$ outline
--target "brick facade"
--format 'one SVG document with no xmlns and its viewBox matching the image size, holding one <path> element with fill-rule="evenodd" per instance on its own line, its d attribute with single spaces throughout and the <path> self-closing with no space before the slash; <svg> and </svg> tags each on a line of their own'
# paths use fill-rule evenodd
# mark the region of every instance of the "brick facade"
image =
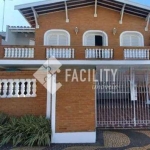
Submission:
<svg viewBox="0 0 150 150">
<path fill-rule="evenodd" d="M 29 98 L 0 98 L 0 112 L 3 112 L 9 114 L 9 115 L 20 116 L 27 114 L 40 115 L 44 115 L 45 117 L 46 111 L 46 104 L 47 92 L 45 88 L 37 81 L 36 86 L 37 84 L 37 97 Z M 1 71 L 0 74 L 0 79 L 34 79 L 33 74 L 35 72 L 31 71 L 25 71 L 9 72 Z"/>
<path fill-rule="evenodd" d="M 54 29 L 62 29 L 66 30 L 70 33 L 71 37 L 71 46 L 82 46 L 82 37 L 85 31 L 90 30 L 101 30 L 107 33 L 108 37 L 108 45 L 111 47 L 116 47 L 120 46 L 119 41 L 120 34 L 124 31 L 138 31 L 142 33 L 144 37 L 145 41 L 145 46 L 149 46 L 150 44 L 150 40 L 149 32 L 146 32 L 145 29 L 146 23 L 145 19 L 135 16 L 127 14 L 124 14 L 123 23 L 121 26 L 119 23 L 120 18 L 120 14 L 119 12 L 108 9 L 102 7 L 98 7 L 98 17 L 94 19 L 94 6 L 89 6 L 91 7 L 86 7 L 74 9 L 68 11 L 69 15 L 70 22 L 66 24 L 65 15 L 65 11 L 61 11 L 61 12 L 47 14 L 43 15 L 38 18 L 40 28 L 36 30 L 35 41 L 36 39 L 36 45 L 43 45 L 43 40 L 44 34 L 47 30 Z M 117 34 L 114 36 L 112 32 L 113 28 L 117 28 Z M 77 27 L 79 28 L 79 33 L 76 35 L 74 30 L 76 26 Z"/>
<path fill-rule="evenodd" d="M 78 83 L 75 79 L 72 83 L 72 78 L 73 71 L 68 73 L 72 76 L 68 77 L 68 82 L 66 82 L 65 69 L 61 69 L 61 73 L 57 74 L 57 84 L 59 81 L 62 85 L 61 89 L 57 92 L 56 99 L 56 132 L 67 132 L 94 131 L 95 129 L 95 90 L 92 89 L 93 83 L 94 85 L 93 78 L 93 72 L 91 71 L 89 79 L 91 80 L 88 82 L 80 82 L 80 79 L 79 68 L 77 72 L 79 81 Z M 27 114 L 40 115 L 44 115 L 45 117 L 46 109 L 46 101 L 47 93 L 45 88 L 37 81 L 37 97 L 29 98 L 1 98 L 0 103 L 0 112 L 2 112 L 15 116 L 21 116 Z M 33 71 L 23 71 L 11 72 L 1 71 L 0 74 L 0 79 L 33 79 Z M 88 74 L 84 72 L 83 77 L 88 79 Z"/>
<path fill-rule="evenodd" d="M 92 89 L 93 83 L 94 85 L 93 79 L 93 75 L 92 70 L 89 77 L 90 81 L 82 82 L 80 82 L 80 73 L 78 68 L 77 73 L 79 81 L 79 82 L 75 80 L 74 79 L 72 83 L 72 78 L 73 71 L 69 72 L 69 75 L 71 75 L 71 77 L 68 77 L 68 82 L 66 82 L 65 75 L 65 71 L 61 69 L 61 73 L 57 74 L 57 84 L 59 81 L 62 85 L 61 89 L 57 92 L 56 99 L 56 132 L 83 132 L 94 131 L 95 129 L 95 90 Z M 88 74 L 87 72 L 83 74 L 83 78 L 87 78 L 88 80 Z"/>
</svg>

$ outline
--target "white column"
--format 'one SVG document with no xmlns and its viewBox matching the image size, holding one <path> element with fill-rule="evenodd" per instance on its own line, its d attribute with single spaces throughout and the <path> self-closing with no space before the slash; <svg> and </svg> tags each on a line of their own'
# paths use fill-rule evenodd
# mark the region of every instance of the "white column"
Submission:
<svg viewBox="0 0 150 150">
<path fill-rule="evenodd" d="M 4 48 L 5 50 L 4 58 L 5 56 L 5 58 L 8 57 L 8 48 Z"/>
<path fill-rule="evenodd" d="M 20 47 L 18 50 L 18 58 L 21 58 L 21 53 L 22 49 Z"/>
<path fill-rule="evenodd" d="M 22 83 L 21 86 L 21 95 L 18 94 L 18 97 L 24 97 L 25 96 L 24 91 L 25 93 L 25 84 L 26 80 L 22 79 L 18 82 L 20 82 Z M 19 93 L 19 89 L 18 87 L 18 91 Z M 19 83 L 18 84 L 19 87 Z"/>
<path fill-rule="evenodd" d="M 13 81 L 16 83 L 15 88 L 15 93 L 14 97 L 19 97 L 19 84 L 20 80 L 16 79 Z"/>
<path fill-rule="evenodd" d="M 34 48 L 32 48 L 31 51 L 31 58 L 34 58 Z"/>
<path fill-rule="evenodd" d="M 25 48 L 24 55 L 23 57 L 26 58 L 28 58 L 28 54 L 29 50 L 28 48 Z"/>
<path fill-rule="evenodd" d="M 55 142 L 55 131 L 56 123 L 55 125 L 56 121 L 56 74 L 55 74 L 53 75 L 52 76 L 52 89 L 51 89 L 53 94 L 52 95 L 52 108 L 51 106 L 52 110 L 51 114 L 52 112 L 51 117 L 51 129 L 52 135 L 51 133 L 52 144 L 54 140 Z"/>
<path fill-rule="evenodd" d="M 15 56 L 13 57 L 17 58 L 18 56 L 18 48 L 15 48 Z"/>
<path fill-rule="evenodd" d="M 12 97 L 13 95 L 12 96 L 13 90 L 13 80 L 11 79 L 7 81 L 10 83 L 9 92 L 9 96 L 7 97 Z"/>
<path fill-rule="evenodd" d="M 31 81 L 33 82 L 33 90 L 32 88 L 33 92 L 32 97 L 36 97 L 37 96 L 36 91 L 36 79 L 32 79 Z"/>
<path fill-rule="evenodd" d="M 8 48 L 7 50 L 8 54 L 7 52 L 7 57 L 11 57 L 11 48 Z"/>
<path fill-rule="evenodd" d="M 51 90 L 52 84 L 51 80 L 52 80 L 51 74 L 48 74 L 47 77 L 47 103 L 46 114 L 46 118 L 49 119 L 51 118 Z"/>
<path fill-rule="evenodd" d="M 30 97 L 31 95 L 30 96 L 31 87 L 31 83 L 30 85 L 31 81 L 32 80 L 28 79 L 26 80 L 27 84 L 27 89 L 26 93 L 27 91 L 26 97 Z"/>
<path fill-rule="evenodd" d="M 11 57 L 14 58 L 15 56 L 15 48 L 12 48 L 11 51 Z"/>
<path fill-rule="evenodd" d="M 2 97 L 4 98 L 8 96 L 6 95 L 7 91 L 7 82 L 8 84 L 7 79 L 6 81 L 5 79 L 1 81 L 4 83 L 3 88 L 3 93 Z"/>
</svg>

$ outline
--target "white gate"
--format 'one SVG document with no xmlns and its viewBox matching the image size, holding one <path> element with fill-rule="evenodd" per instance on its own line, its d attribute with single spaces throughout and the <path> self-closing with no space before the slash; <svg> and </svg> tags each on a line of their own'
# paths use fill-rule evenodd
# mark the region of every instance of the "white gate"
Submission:
<svg viewBox="0 0 150 150">
<path fill-rule="evenodd" d="M 149 79 L 150 75 L 147 69 L 126 68 L 119 67 L 115 76 L 115 80 L 114 82 L 112 76 L 111 72 L 108 72 L 108 80 L 106 80 L 106 77 L 105 72 L 101 73 L 99 73 L 99 68 L 97 68 L 97 73 L 96 75 L 98 80 L 97 85 L 97 127 L 110 128 L 131 128 L 150 127 L 150 88 L 149 83 L 150 83 Z"/>
</svg>

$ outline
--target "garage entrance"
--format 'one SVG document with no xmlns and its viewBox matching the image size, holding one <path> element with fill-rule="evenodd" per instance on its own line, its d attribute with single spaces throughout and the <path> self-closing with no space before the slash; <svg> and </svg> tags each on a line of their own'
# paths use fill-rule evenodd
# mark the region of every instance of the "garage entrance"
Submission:
<svg viewBox="0 0 150 150">
<path fill-rule="evenodd" d="M 129 67 L 97 67 L 96 76 L 96 77 L 98 81 L 96 85 L 97 86 L 96 90 L 97 94 L 97 127 L 108 128 L 132 128 L 149 127 L 150 125 L 150 79 L 149 81 L 150 77 L 149 69 L 147 68 Z M 117 69 L 114 82 L 113 79 L 112 73 L 111 71 L 107 71 L 107 75 L 106 76 L 106 72 L 102 71 L 101 72 L 101 68 L 104 70 L 104 68 L 111 69 Z"/>
</svg>

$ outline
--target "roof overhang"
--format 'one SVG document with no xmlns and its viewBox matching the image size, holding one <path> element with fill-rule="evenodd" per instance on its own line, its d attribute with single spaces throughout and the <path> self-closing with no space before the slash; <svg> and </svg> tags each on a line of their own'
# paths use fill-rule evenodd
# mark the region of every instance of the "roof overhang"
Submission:
<svg viewBox="0 0 150 150">
<path fill-rule="evenodd" d="M 35 13 L 36 12 L 37 16 L 49 13 L 61 11 L 65 11 L 66 10 L 64 1 L 66 1 L 68 10 L 71 9 L 93 5 L 95 5 L 95 0 L 45 0 L 47 1 L 43 1 L 32 3 L 20 5 L 15 6 L 15 9 L 20 11 L 20 12 L 31 25 L 32 27 L 36 27 L 37 23 L 36 16 L 35 18 Z M 127 14 L 135 15 L 139 17 L 146 18 L 150 12 L 150 7 L 146 6 L 127 0 L 97 0 L 97 6 L 105 7 L 106 8 L 121 12 L 124 5 L 125 3 L 126 5 L 124 9 L 124 13 L 129 13 Z M 35 12 L 32 10 L 34 9 L 35 11 Z"/>
</svg>

